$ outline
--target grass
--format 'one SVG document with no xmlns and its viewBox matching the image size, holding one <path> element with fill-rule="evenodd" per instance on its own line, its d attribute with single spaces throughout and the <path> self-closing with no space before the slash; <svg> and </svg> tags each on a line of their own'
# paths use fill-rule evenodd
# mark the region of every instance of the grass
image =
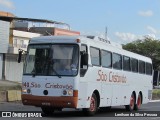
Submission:
<svg viewBox="0 0 160 120">
<path fill-rule="evenodd" d="M 152 98 L 153 100 L 160 99 L 160 89 L 153 89 L 152 94 Z"/>
<path fill-rule="evenodd" d="M 151 93 L 156 94 L 160 94 L 160 89 L 153 89 L 153 92 Z"/>
</svg>

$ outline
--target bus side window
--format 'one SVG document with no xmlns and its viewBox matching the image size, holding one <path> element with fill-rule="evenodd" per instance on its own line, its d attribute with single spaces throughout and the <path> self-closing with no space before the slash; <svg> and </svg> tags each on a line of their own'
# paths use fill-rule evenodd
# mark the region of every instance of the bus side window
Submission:
<svg viewBox="0 0 160 120">
<path fill-rule="evenodd" d="M 133 72 L 137 73 L 138 71 L 138 60 L 133 58 L 131 60 L 131 66 L 132 72 Z"/>
<path fill-rule="evenodd" d="M 131 71 L 131 67 L 130 64 L 131 66 L 130 62 L 130 58 L 126 56 L 123 56 L 123 70 L 126 71 Z"/>
<path fill-rule="evenodd" d="M 101 53 L 101 61 L 102 67 L 111 68 L 112 66 L 112 53 L 108 51 L 102 50 Z"/>
<path fill-rule="evenodd" d="M 145 74 L 145 62 L 140 60 L 139 61 L 139 73 L 144 74 Z"/>
<path fill-rule="evenodd" d="M 101 63 L 100 58 L 101 60 L 100 55 L 100 49 L 94 47 L 90 47 L 90 50 L 91 62 L 93 66 L 99 66 L 100 68 Z"/>
<path fill-rule="evenodd" d="M 116 69 L 121 70 L 122 68 L 122 56 L 119 54 L 115 53 L 114 52 L 112 56 L 112 60 L 113 68 Z"/>
<path fill-rule="evenodd" d="M 152 64 L 148 63 L 146 63 L 146 74 L 148 75 L 152 75 Z"/>
</svg>

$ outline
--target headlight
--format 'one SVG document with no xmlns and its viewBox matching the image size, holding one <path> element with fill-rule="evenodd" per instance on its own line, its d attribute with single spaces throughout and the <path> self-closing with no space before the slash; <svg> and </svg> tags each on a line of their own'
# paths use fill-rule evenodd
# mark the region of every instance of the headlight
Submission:
<svg viewBox="0 0 160 120">
<path fill-rule="evenodd" d="M 73 96 L 73 90 L 63 90 L 62 93 L 62 95 L 67 96 L 68 95 L 69 96 Z"/>
<path fill-rule="evenodd" d="M 68 95 L 73 95 L 73 90 L 68 90 Z"/>
<path fill-rule="evenodd" d="M 22 93 L 27 93 L 27 89 L 22 89 Z"/>
<path fill-rule="evenodd" d="M 31 89 L 22 89 L 22 93 L 26 93 L 31 94 Z"/>
</svg>

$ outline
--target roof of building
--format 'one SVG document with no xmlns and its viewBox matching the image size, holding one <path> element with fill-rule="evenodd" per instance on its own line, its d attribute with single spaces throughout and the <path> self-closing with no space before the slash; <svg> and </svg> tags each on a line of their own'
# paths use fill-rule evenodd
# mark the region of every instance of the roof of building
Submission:
<svg viewBox="0 0 160 120">
<path fill-rule="evenodd" d="M 0 16 L 13 17 L 15 17 L 15 15 L 9 12 L 1 11 L 0 12 Z"/>
<path fill-rule="evenodd" d="M 18 20 L 32 22 L 37 22 L 46 23 L 57 24 L 66 25 L 70 28 L 69 24 L 61 22 L 53 21 L 51 20 L 41 19 L 27 18 L 14 17 L 4 16 L 0 16 L 0 20 L 11 22 L 14 20 L 17 20 L 18 22 Z"/>
</svg>

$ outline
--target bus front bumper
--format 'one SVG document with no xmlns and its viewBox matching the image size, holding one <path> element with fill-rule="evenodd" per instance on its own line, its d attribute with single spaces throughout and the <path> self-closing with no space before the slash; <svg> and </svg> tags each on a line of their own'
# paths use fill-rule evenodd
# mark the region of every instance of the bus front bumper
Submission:
<svg viewBox="0 0 160 120">
<path fill-rule="evenodd" d="M 27 94 L 22 94 L 22 103 L 25 105 L 30 105 L 40 107 L 46 106 L 50 107 L 54 107 L 69 108 L 75 108 L 77 107 L 78 97 L 62 96 L 57 97 L 47 96 L 38 96 Z"/>
</svg>

